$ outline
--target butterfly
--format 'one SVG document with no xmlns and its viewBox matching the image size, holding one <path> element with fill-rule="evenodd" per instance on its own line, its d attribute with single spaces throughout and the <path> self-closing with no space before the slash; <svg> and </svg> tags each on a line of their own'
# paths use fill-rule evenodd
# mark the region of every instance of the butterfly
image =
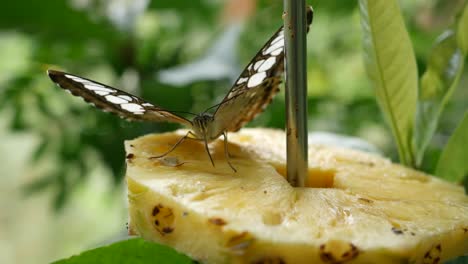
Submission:
<svg viewBox="0 0 468 264">
<path fill-rule="evenodd" d="M 50 69 L 47 71 L 49 78 L 60 87 L 68 91 L 73 95 L 81 97 L 87 102 L 104 111 L 113 113 L 123 118 L 130 120 L 160 122 L 170 122 L 179 123 L 191 129 L 181 138 L 166 152 L 153 158 L 161 158 L 173 151 L 176 147 L 186 139 L 195 139 L 203 141 L 213 167 L 214 163 L 207 144 L 223 135 L 226 160 L 235 173 L 236 170 L 229 160 L 227 132 L 236 132 L 247 123 L 253 119 L 269 105 L 274 95 L 278 92 L 281 81 L 281 75 L 284 71 L 284 31 L 282 26 L 276 32 L 257 53 L 244 69 L 230 90 L 221 102 L 197 115 L 191 120 L 176 114 L 176 113 L 148 102 L 141 98 L 123 91 L 95 81 L 72 74 Z M 312 22 L 313 12 L 310 6 L 307 11 L 307 30 Z M 213 114 L 209 110 L 216 108 Z"/>
</svg>

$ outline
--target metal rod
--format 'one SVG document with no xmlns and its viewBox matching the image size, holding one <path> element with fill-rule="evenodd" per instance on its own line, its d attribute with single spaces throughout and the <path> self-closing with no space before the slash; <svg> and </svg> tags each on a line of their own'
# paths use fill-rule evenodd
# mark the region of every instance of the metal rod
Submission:
<svg viewBox="0 0 468 264">
<path fill-rule="evenodd" d="M 307 100 L 306 41 L 306 30 L 307 26 L 306 19 L 306 5 L 305 0 L 284 0 L 285 55 L 286 102 L 287 150 L 287 179 L 290 184 L 295 187 L 303 187 L 307 185 L 308 150 L 307 129 Z"/>
</svg>

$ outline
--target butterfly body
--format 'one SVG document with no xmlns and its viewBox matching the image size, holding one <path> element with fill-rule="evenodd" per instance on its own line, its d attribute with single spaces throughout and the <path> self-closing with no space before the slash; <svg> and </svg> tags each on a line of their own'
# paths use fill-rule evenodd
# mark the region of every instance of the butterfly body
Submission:
<svg viewBox="0 0 468 264">
<path fill-rule="evenodd" d="M 128 120 L 159 122 L 169 122 L 178 123 L 192 129 L 183 137 L 167 152 L 154 158 L 163 157 L 172 151 L 185 139 L 192 138 L 204 141 L 207 152 L 213 165 L 214 164 L 207 144 L 223 135 L 224 137 L 226 159 L 228 158 L 227 143 L 227 132 L 236 132 L 246 123 L 250 121 L 263 111 L 278 91 L 281 80 L 281 75 L 284 71 L 284 31 L 282 26 L 265 44 L 245 68 L 221 103 L 217 105 L 213 114 L 208 112 L 212 107 L 197 115 L 191 120 L 178 115 L 174 112 L 152 104 L 139 97 L 126 92 L 92 80 L 72 74 L 54 70 L 48 70 L 48 75 L 58 86 L 83 99 L 104 111 L 113 113 Z M 307 21 L 309 25 L 312 21 L 313 10 L 309 7 L 307 14 Z M 227 160 L 232 169 L 235 170 L 231 163 Z"/>
<path fill-rule="evenodd" d="M 209 142 L 218 138 L 222 133 L 223 132 L 216 131 L 214 126 L 215 124 L 214 120 L 215 120 L 213 115 L 209 113 L 204 112 L 194 117 L 194 118 L 192 122 L 192 130 L 197 139 L 207 140 Z"/>
</svg>

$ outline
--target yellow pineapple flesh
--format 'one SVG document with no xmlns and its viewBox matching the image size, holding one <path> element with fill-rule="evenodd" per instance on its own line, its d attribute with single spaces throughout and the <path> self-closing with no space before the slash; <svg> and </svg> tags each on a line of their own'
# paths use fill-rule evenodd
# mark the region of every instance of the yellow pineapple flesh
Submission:
<svg viewBox="0 0 468 264">
<path fill-rule="evenodd" d="M 222 140 L 214 141 L 210 147 L 216 166 L 212 166 L 201 141 L 187 140 L 166 157 L 157 159 L 152 158 L 170 149 L 185 132 L 179 131 L 172 133 L 149 135 L 126 142 L 129 213 L 129 232 L 149 240 L 168 245 L 203 263 L 438 263 L 468 253 L 468 197 L 461 186 L 451 184 L 417 171 L 395 164 L 379 156 L 343 148 L 315 145 L 309 145 L 309 186 L 305 188 L 292 188 L 285 179 L 285 134 L 281 131 L 265 129 L 244 129 L 239 132 L 229 134 L 229 145 L 230 159 L 238 173 L 233 172 L 226 162 Z"/>
</svg>

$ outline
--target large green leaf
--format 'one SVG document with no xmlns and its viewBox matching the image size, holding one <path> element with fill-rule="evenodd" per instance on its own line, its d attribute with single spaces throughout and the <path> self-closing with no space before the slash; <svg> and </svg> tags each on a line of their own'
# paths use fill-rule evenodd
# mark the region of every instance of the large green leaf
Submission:
<svg viewBox="0 0 468 264">
<path fill-rule="evenodd" d="M 468 164 L 467 160 L 468 154 L 468 111 L 466 111 L 462 120 L 450 138 L 440 157 L 435 174 L 443 178 L 453 182 L 457 182 L 462 183 L 463 179 L 468 176 Z"/>
<path fill-rule="evenodd" d="M 468 256 L 461 256 L 457 258 L 446 262 L 445 264 L 468 264 Z"/>
<path fill-rule="evenodd" d="M 418 73 L 412 45 L 401 14 L 397 0 L 360 0 L 361 25 L 363 33 L 364 58 L 368 74 L 374 85 L 378 102 L 392 130 L 399 151 L 400 161 L 407 165 L 414 165 L 414 159 L 412 151 L 412 134 L 416 109 Z"/>
<path fill-rule="evenodd" d="M 193 260 L 185 256 L 178 253 L 174 250 L 168 247 L 146 241 L 142 239 L 131 239 L 124 241 L 118 242 L 111 245 L 102 247 L 87 251 L 77 256 L 55 262 L 53 264 L 79 264 L 84 263 L 117 264 L 121 263 L 144 264 L 150 263 L 167 264 L 183 264 L 187 263 L 194 264 Z"/>
<path fill-rule="evenodd" d="M 465 55 L 468 53 L 468 3 L 467 1 L 459 19 L 457 33 L 457 37 L 459 46 L 462 50 Z"/>
<path fill-rule="evenodd" d="M 418 103 L 418 109 L 416 121 L 415 137 L 416 149 L 416 163 L 418 167 L 421 164 L 424 153 L 437 127 L 439 118 L 445 106 L 448 102 L 457 86 L 463 71 L 464 61 L 462 51 L 458 48 L 456 36 L 453 30 L 448 30 L 441 35 L 434 46 L 430 55 L 426 71 L 421 78 L 420 95 L 420 99 Z"/>
</svg>

